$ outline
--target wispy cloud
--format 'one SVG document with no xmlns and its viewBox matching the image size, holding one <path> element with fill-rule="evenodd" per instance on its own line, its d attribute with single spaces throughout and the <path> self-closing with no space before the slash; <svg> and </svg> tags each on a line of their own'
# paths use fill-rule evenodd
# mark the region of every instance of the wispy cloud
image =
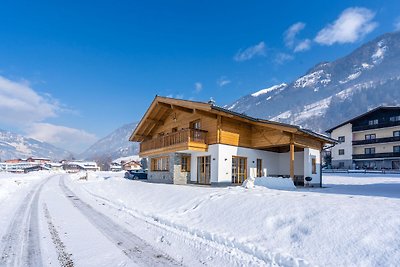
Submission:
<svg viewBox="0 0 400 267">
<path fill-rule="evenodd" d="M 239 62 L 246 61 L 258 56 L 266 56 L 266 46 L 264 42 L 263 41 L 253 46 L 247 48 L 243 50 L 239 50 L 234 57 L 234 60 Z"/>
<path fill-rule="evenodd" d="M 195 92 L 198 93 L 202 91 L 203 87 L 202 83 L 198 82 L 197 82 L 194 84 Z"/>
<path fill-rule="evenodd" d="M 49 118 L 56 117 L 61 108 L 59 102 L 46 95 L 41 95 L 31 88 L 26 81 L 20 82 L 12 81 L 0 75 L 0 115 L 0 122 L 15 125 L 23 125 L 25 124 L 43 120 Z"/>
<path fill-rule="evenodd" d="M 295 58 L 291 55 L 286 53 L 277 53 L 275 57 L 274 62 L 280 65 L 286 63 L 288 61 L 290 61 L 294 59 Z"/>
<path fill-rule="evenodd" d="M 289 27 L 285 32 L 284 35 L 284 39 L 285 45 L 289 48 L 293 48 L 293 47 L 295 43 L 296 37 L 299 32 L 305 28 L 306 24 L 302 22 L 297 22 Z"/>
<path fill-rule="evenodd" d="M 15 127 L 19 130 L 25 132 L 27 136 L 59 146 L 74 152 L 81 150 L 94 142 L 98 137 L 83 130 L 45 123 L 46 119 L 54 118 L 64 112 L 73 113 L 73 111 L 65 109 L 61 103 L 47 94 L 40 94 L 32 88 L 27 81 L 14 81 L 1 76 L 0 77 L 0 123 Z"/>
<path fill-rule="evenodd" d="M 400 17 L 399 17 L 395 20 L 394 25 L 395 32 L 396 31 L 400 31 Z"/>
<path fill-rule="evenodd" d="M 309 50 L 311 47 L 311 40 L 309 39 L 305 39 L 301 41 L 295 46 L 293 51 L 296 52 L 301 52 Z"/>
<path fill-rule="evenodd" d="M 219 87 L 222 87 L 231 83 L 231 80 L 230 80 L 226 77 L 225 76 L 221 76 L 217 81 L 218 82 L 216 82 Z"/>
<path fill-rule="evenodd" d="M 87 132 L 83 130 L 47 123 L 33 123 L 25 130 L 27 135 L 32 138 L 42 141 L 44 141 L 59 147 L 67 148 L 73 152 L 82 152 L 82 149 L 87 147 L 95 142 L 98 138 L 93 134 Z"/>
<path fill-rule="evenodd" d="M 371 32 L 376 28 L 378 24 L 373 21 L 375 13 L 366 8 L 354 7 L 352 8 L 345 9 L 335 21 L 319 31 L 317 35 L 314 40 L 318 43 L 324 45 L 332 45 L 336 43 L 342 44 L 345 43 L 352 43 L 357 41 L 363 37 L 367 34 Z"/>
</svg>

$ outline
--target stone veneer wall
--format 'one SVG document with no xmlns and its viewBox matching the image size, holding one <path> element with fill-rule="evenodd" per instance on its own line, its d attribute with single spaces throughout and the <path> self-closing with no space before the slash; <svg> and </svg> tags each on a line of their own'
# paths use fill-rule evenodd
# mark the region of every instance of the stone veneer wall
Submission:
<svg viewBox="0 0 400 267">
<path fill-rule="evenodd" d="M 180 153 L 171 153 L 167 154 L 163 154 L 147 158 L 150 166 L 148 173 L 148 180 L 152 182 L 166 183 L 173 184 L 187 184 L 190 177 L 190 172 L 181 172 L 181 160 L 182 156 L 187 155 Z M 169 156 L 169 171 L 151 171 L 151 159 L 154 158 L 160 157 L 163 156 Z"/>
</svg>

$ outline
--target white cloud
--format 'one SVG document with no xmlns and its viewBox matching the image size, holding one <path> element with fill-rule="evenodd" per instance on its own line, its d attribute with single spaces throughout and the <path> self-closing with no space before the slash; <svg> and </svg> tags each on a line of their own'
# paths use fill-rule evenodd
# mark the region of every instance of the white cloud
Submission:
<svg viewBox="0 0 400 267">
<path fill-rule="evenodd" d="M 195 89 L 195 92 L 198 93 L 202 91 L 203 87 L 202 83 L 198 82 L 197 81 L 194 85 Z"/>
<path fill-rule="evenodd" d="M 216 81 L 218 82 L 216 82 L 219 87 L 222 87 L 229 84 L 230 82 L 231 84 L 231 80 L 227 79 L 227 77 L 223 76 L 221 77 Z"/>
<path fill-rule="evenodd" d="M 377 26 L 376 22 L 372 21 L 376 14 L 369 9 L 357 7 L 346 9 L 341 13 L 337 20 L 323 28 L 317 35 L 314 40 L 318 43 L 324 45 L 331 45 L 337 43 L 341 44 L 344 43 L 351 43 L 355 42 L 363 37 L 367 34 L 374 30 Z"/>
<path fill-rule="evenodd" d="M 285 45 L 290 48 L 292 48 L 294 45 L 296 39 L 296 35 L 302 30 L 305 28 L 306 24 L 302 22 L 297 22 L 291 26 L 285 31 L 284 36 Z"/>
<path fill-rule="evenodd" d="M 295 58 L 292 55 L 284 53 L 280 53 L 276 54 L 274 62 L 280 65 L 285 63 L 285 62 L 293 60 Z"/>
<path fill-rule="evenodd" d="M 310 49 L 311 45 L 311 41 L 310 39 L 306 39 L 302 41 L 297 44 L 294 49 L 294 52 L 302 52 Z"/>
<path fill-rule="evenodd" d="M 82 152 L 82 149 L 87 147 L 93 144 L 98 138 L 93 134 L 87 132 L 83 130 L 47 123 L 32 123 L 26 130 L 26 135 L 32 138 L 42 141 L 47 142 L 56 146 L 66 148 L 71 151 L 76 153 Z"/>
<path fill-rule="evenodd" d="M 253 46 L 247 48 L 243 50 L 239 50 L 234 57 L 234 60 L 240 62 L 249 60 L 257 56 L 265 56 L 266 54 L 266 47 L 264 42 L 263 41 Z"/>
<path fill-rule="evenodd" d="M 400 17 L 399 17 L 395 20 L 394 25 L 395 31 L 400 31 Z"/>
<path fill-rule="evenodd" d="M 0 75 L 0 122 L 15 125 L 23 125 L 25 124 L 43 120 L 49 118 L 56 117 L 61 108 L 58 102 L 47 95 L 40 95 L 35 91 L 25 82 L 20 82 L 12 81 Z"/>
</svg>

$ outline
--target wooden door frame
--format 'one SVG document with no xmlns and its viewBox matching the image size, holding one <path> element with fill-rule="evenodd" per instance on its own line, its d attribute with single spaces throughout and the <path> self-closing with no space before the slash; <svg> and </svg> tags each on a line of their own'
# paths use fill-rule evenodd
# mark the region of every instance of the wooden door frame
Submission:
<svg viewBox="0 0 400 267">
<path fill-rule="evenodd" d="M 240 165 L 239 161 L 240 159 L 244 159 L 245 160 L 244 165 L 244 173 L 243 181 L 239 182 L 235 182 L 233 179 L 234 174 L 232 171 L 232 180 L 231 180 L 233 184 L 239 184 L 243 182 L 247 179 L 248 175 L 247 166 L 247 157 L 239 156 L 232 156 L 232 164 L 231 169 L 233 169 L 233 159 L 236 158 L 237 160 L 237 166 L 236 170 L 237 170 L 236 174 L 236 178 L 240 177 L 239 176 L 239 165 Z M 238 178 L 237 180 L 239 180 Z"/>
<path fill-rule="evenodd" d="M 209 155 L 207 156 L 199 156 L 198 155 L 196 164 L 197 166 L 197 183 L 200 184 L 204 184 L 208 185 L 211 184 L 211 156 Z M 200 163 L 200 158 L 203 158 L 204 160 L 203 164 L 204 166 L 204 182 L 200 182 L 200 175 L 199 177 L 200 172 L 199 168 L 201 164 Z M 208 166 L 209 164 L 208 171 L 208 180 L 207 182 L 206 165 L 206 158 L 209 158 L 209 161 Z"/>
</svg>

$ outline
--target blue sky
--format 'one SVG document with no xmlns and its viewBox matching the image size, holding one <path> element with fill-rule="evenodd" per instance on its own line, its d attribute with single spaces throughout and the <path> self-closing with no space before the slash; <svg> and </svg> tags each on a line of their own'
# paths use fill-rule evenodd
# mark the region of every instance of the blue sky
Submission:
<svg viewBox="0 0 400 267">
<path fill-rule="evenodd" d="M 363 43 L 383 33 L 400 29 L 400 1 L 329 1 L 255 1 L 53 1 L 3 1 L 0 11 L 0 127 L 52 143 L 75 152 L 80 152 L 98 139 L 124 124 L 139 120 L 156 94 L 181 98 L 207 101 L 212 96 L 221 107 L 232 102 L 242 96 L 282 82 L 289 82 L 301 75 L 318 62 L 332 60 L 345 55 Z"/>
</svg>

